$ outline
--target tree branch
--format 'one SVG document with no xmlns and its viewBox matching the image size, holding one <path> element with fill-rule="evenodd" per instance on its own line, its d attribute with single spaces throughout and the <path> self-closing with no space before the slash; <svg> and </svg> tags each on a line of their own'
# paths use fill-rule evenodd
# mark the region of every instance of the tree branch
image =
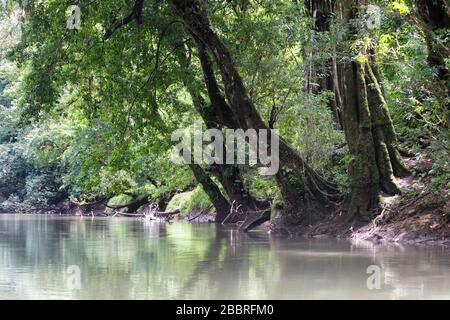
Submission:
<svg viewBox="0 0 450 320">
<path fill-rule="evenodd" d="M 206 85 L 209 97 L 211 101 L 210 115 L 207 115 L 208 118 L 216 118 L 219 123 L 229 128 L 236 129 L 238 126 L 234 118 L 233 112 L 231 108 L 227 103 L 218 85 L 212 65 L 212 61 L 210 59 L 205 46 L 195 34 L 191 33 L 197 45 L 198 51 L 198 56 L 202 67 L 204 78 Z"/>
<path fill-rule="evenodd" d="M 129 23 L 135 20 L 138 25 L 142 25 L 142 12 L 143 8 L 144 0 L 136 0 L 132 12 L 126 17 L 122 19 L 118 20 L 109 27 L 105 33 L 103 39 L 106 40 L 110 38 L 116 30 Z"/>
</svg>

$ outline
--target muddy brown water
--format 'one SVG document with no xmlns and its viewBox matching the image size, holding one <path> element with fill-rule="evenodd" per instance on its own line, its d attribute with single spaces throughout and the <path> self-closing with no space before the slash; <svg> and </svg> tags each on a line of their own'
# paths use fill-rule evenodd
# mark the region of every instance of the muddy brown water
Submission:
<svg viewBox="0 0 450 320">
<path fill-rule="evenodd" d="M 365 242 L 356 243 L 334 240 L 309 240 L 276 238 L 264 232 L 240 233 L 232 228 L 205 224 L 198 225 L 181 222 L 166 224 L 132 219 L 13 215 L 0 215 L 0 299 L 433 299 L 450 299 L 450 249 L 442 247 L 421 247 L 397 245 L 378 246 Z"/>
</svg>

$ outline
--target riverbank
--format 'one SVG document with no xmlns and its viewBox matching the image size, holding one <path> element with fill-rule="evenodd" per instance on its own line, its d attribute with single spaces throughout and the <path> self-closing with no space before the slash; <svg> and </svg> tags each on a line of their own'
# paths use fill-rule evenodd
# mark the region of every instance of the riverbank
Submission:
<svg viewBox="0 0 450 320">
<path fill-rule="evenodd" d="M 313 238 L 317 239 L 330 238 L 361 240 L 370 241 L 376 243 L 398 243 L 428 245 L 441 245 L 450 246 L 450 226 L 449 201 L 438 195 L 425 193 L 412 200 L 403 199 L 384 209 L 382 213 L 369 221 L 365 220 L 350 219 L 342 213 L 337 213 L 328 218 L 316 223 L 297 227 L 284 234 L 293 237 Z M 26 211 L 25 214 L 39 214 L 73 216 L 108 217 L 126 217 L 130 219 L 149 219 L 163 222 L 176 221 L 185 221 L 191 223 L 214 223 L 214 214 L 201 212 L 193 212 L 187 215 L 174 215 L 170 218 L 165 217 L 145 216 L 137 214 L 116 214 L 108 215 L 101 211 L 92 211 L 82 213 L 83 209 L 77 208 L 75 212 L 59 211 L 55 209 L 46 211 L 40 210 Z M 270 233 L 270 223 L 266 222 L 259 229 Z M 19 212 L 10 210 L 0 212 L 4 214 Z"/>
<path fill-rule="evenodd" d="M 396 242 L 400 243 L 450 246 L 450 191 L 448 186 L 439 192 L 430 190 L 430 177 L 422 174 L 431 168 L 431 160 L 422 153 L 404 159 L 413 174 L 404 178 L 396 179 L 403 191 L 402 195 L 387 197 L 382 197 L 382 209 L 380 213 L 370 217 L 350 217 L 346 214 L 344 206 L 313 221 L 304 222 L 300 225 L 276 231 L 278 233 L 293 237 L 320 238 L 336 238 L 362 240 L 378 243 L 389 243 Z M 214 213 L 207 210 L 194 210 L 182 213 L 176 207 L 166 211 L 159 211 L 156 205 L 149 203 L 144 204 L 132 212 L 127 212 L 127 206 L 121 204 L 115 208 L 110 207 L 103 201 L 86 204 L 76 204 L 68 200 L 64 200 L 51 207 L 36 209 L 8 203 L 6 207 L 0 207 L 0 213 L 18 213 L 84 216 L 99 217 L 123 217 L 156 220 L 164 222 L 184 220 L 193 223 L 214 223 Z M 274 231 L 270 222 L 260 225 L 259 230 Z"/>
<path fill-rule="evenodd" d="M 324 238 L 331 237 L 370 241 L 377 243 L 401 243 L 427 245 L 441 245 L 450 246 L 450 190 L 448 186 L 437 192 L 430 188 L 431 178 L 425 174 L 431 167 L 431 160 L 423 153 L 403 159 L 413 174 L 404 178 L 397 179 L 397 183 L 403 190 L 402 195 L 392 196 L 382 196 L 382 212 L 371 217 L 348 217 L 345 213 L 345 209 L 337 210 L 325 218 L 310 224 L 305 224 L 289 231 L 293 235 L 314 238 Z"/>
<path fill-rule="evenodd" d="M 441 245 L 450 246 L 450 202 L 447 197 L 429 192 L 416 190 L 395 199 L 386 199 L 392 202 L 386 204 L 381 213 L 369 220 L 359 219 L 349 219 L 344 212 L 335 212 L 326 219 L 322 219 L 316 223 L 299 226 L 283 234 L 293 237 L 316 238 L 314 239 L 332 238 L 362 240 L 383 244 L 390 243 L 400 243 L 422 245 Z M 24 212 L 30 214 L 41 214 L 75 216 L 108 217 L 126 217 L 132 219 L 147 219 L 165 222 L 172 221 L 186 221 L 190 223 L 214 223 L 214 214 L 206 212 L 193 212 L 187 215 L 175 214 L 168 217 L 158 217 L 153 215 L 131 214 L 106 214 L 101 205 L 82 207 L 66 202 L 51 210 L 30 210 Z M 266 222 L 258 230 L 270 231 L 270 223 Z M 9 210 L 10 214 L 18 211 Z"/>
<path fill-rule="evenodd" d="M 347 217 L 343 212 L 337 212 L 328 218 L 313 224 L 304 225 L 290 231 L 291 235 L 300 236 L 308 238 L 328 238 L 332 237 L 339 238 L 370 241 L 376 243 L 398 243 L 428 245 L 441 245 L 450 246 L 450 216 L 449 211 L 450 205 L 448 200 L 440 195 L 425 192 L 412 199 L 408 197 L 397 200 L 383 209 L 382 213 L 370 219 L 356 219 Z"/>
<path fill-rule="evenodd" d="M 193 211 L 187 214 L 180 214 L 179 210 L 175 210 L 166 212 L 157 212 L 149 210 L 151 208 L 151 204 L 144 205 L 137 212 L 131 213 L 123 211 L 109 211 L 105 204 L 100 202 L 91 204 L 79 205 L 68 200 L 64 200 L 52 207 L 44 208 L 35 208 L 19 206 L 12 204 L 5 206 L 0 206 L 0 214 L 18 214 L 41 215 L 68 216 L 106 217 L 114 218 L 115 217 L 123 217 L 133 219 L 142 219 L 155 220 L 163 222 L 182 220 L 193 223 L 214 223 L 214 214 L 210 212 L 200 211 Z"/>
</svg>

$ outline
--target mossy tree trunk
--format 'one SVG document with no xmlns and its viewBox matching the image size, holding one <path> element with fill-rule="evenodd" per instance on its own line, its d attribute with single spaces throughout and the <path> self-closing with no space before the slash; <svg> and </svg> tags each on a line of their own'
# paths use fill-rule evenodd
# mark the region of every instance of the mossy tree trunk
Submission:
<svg viewBox="0 0 450 320">
<path fill-rule="evenodd" d="M 198 53 L 209 98 L 211 103 L 208 107 L 200 96 L 194 97 L 194 104 L 209 129 L 225 129 L 223 128 L 237 129 L 238 125 L 235 120 L 231 109 L 221 92 L 218 85 L 210 58 L 204 45 L 198 38 L 194 38 L 197 45 Z M 244 184 L 240 168 L 235 164 L 212 165 L 213 171 L 221 182 L 230 199 L 231 203 L 237 206 L 242 206 L 244 210 L 256 210 L 255 199 L 251 196 L 249 191 Z M 226 147 L 224 144 L 223 148 L 225 151 Z"/>
<path fill-rule="evenodd" d="M 206 102 L 196 85 L 195 76 L 188 70 L 191 63 L 189 56 L 184 49 L 177 51 L 180 65 L 186 78 L 185 83 L 196 110 L 203 120 L 208 129 L 213 129 L 236 128 L 236 126 L 232 121 L 232 117 L 224 113 L 232 114 L 226 102 L 219 91 L 210 60 L 203 45 L 199 45 L 198 49 L 210 103 Z M 217 178 L 223 187 L 231 205 L 237 206 L 241 207 L 243 211 L 250 210 L 255 210 L 255 200 L 250 193 L 244 184 L 239 167 L 234 164 L 213 164 L 204 169 L 205 173 L 213 175 Z M 222 150 L 226 150 L 225 143 Z"/>
<path fill-rule="evenodd" d="M 345 83 L 343 90 L 343 96 L 344 100 L 342 113 L 344 130 L 350 153 L 353 158 L 349 165 L 348 172 L 350 180 L 350 185 L 351 197 L 350 206 L 352 214 L 365 214 L 378 207 L 379 203 L 379 199 L 378 195 L 379 189 L 380 176 L 375 155 L 376 151 L 372 129 L 371 119 L 366 90 L 366 86 L 364 74 L 364 66 L 355 62 L 351 62 L 341 66 L 342 70 L 342 82 Z"/>
<path fill-rule="evenodd" d="M 196 164 L 190 164 L 190 167 L 197 181 L 202 185 L 203 189 L 212 203 L 216 210 L 215 222 L 220 223 L 226 218 L 230 211 L 231 207 L 228 201 L 221 192 L 219 188 L 211 178 L 200 165 Z"/>
<path fill-rule="evenodd" d="M 222 223 L 230 212 L 231 208 L 230 202 L 225 198 L 220 189 L 212 179 L 209 170 L 204 169 L 201 165 L 192 162 L 189 166 L 197 181 L 203 188 L 209 199 L 215 208 L 216 210 L 216 214 L 215 223 Z M 178 50 L 178 56 L 180 65 L 188 79 L 184 82 L 193 101 L 195 109 L 196 109 L 208 125 L 209 123 L 205 118 L 205 111 L 206 107 L 204 101 L 199 94 L 197 94 L 189 81 L 192 80 L 188 71 L 189 62 L 184 51 Z M 219 179 L 223 186 L 227 185 L 228 181 L 219 178 Z M 220 172 L 223 170 L 222 165 L 217 165 L 215 169 Z M 227 188 L 223 188 L 228 192 Z M 231 200 L 230 194 L 229 194 Z"/>
<path fill-rule="evenodd" d="M 370 62 L 357 60 L 341 65 L 342 70 L 343 96 L 343 126 L 350 153 L 353 158 L 349 166 L 349 175 L 351 186 L 350 214 L 365 215 L 377 209 L 379 204 L 378 199 L 380 189 L 391 196 L 400 192 L 394 177 L 394 164 L 402 174 L 406 171 L 401 162 L 395 142 L 390 141 L 392 130 L 392 124 L 382 100 L 378 83 L 373 80 Z M 393 154 L 391 157 L 390 149 Z"/>
<path fill-rule="evenodd" d="M 375 47 L 365 50 L 361 50 L 350 62 L 345 59 L 333 57 L 329 60 L 330 65 L 324 81 L 319 81 L 321 90 L 329 90 L 334 92 L 335 97 L 333 102 L 337 107 L 338 113 L 335 117 L 343 129 L 352 159 L 348 170 L 351 188 L 349 211 L 351 215 L 367 215 L 379 208 L 379 192 L 383 191 L 391 196 L 400 192 L 395 180 L 394 176 L 402 177 L 409 174 L 399 153 L 397 139 L 393 124 L 389 114 L 381 79 L 375 60 Z M 368 5 L 371 1 L 337 1 L 316 0 L 306 2 L 306 8 L 313 19 L 316 32 L 330 32 L 330 19 L 337 18 L 347 21 L 349 28 L 347 43 L 357 37 L 358 31 L 350 24 L 351 20 L 358 18 L 362 6 Z M 346 56 L 355 56 L 348 47 L 340 46 L 334 52 L 344 52 Z"/>
<path fill-rule="evenodd" d="M 172 0 L 177 15 L 181 17 L 189 32 L 211 52 L 220 71 L 225 89 L 225 94 L 232 112 L 233 121 L 242 129 L 269 130 L 269 128 L 264 122 L 249 97 L 242 79 L 227 48 L 214 29 L 204 7 L 205 3 L 197 0 Z M 340 197 L 338 190 L 332 185 L 327 182 L 308 166 L 298 154 L 287 142 L 280 138 L 279 151 L 279 157 L 280 169 L 276 176 L 285 203 L 289 208 L 298 213 L 304 212 L 312 202 L 318 203 L 322 201 Z"/>
<path fill-rule="evenodd" d="M 372 47 L 367 54 L 366 71 L 365 75 L 367 84 L 368 99 L 372 120 L 372 124 L 377 133 L 377 138 L 375 139 L 383 145 L 380 148 L 386 147 L 387 151 L 387 155 L 385 157 L 385 161 L 390 162 L 392 169 L 393 176 L 402 177 L 406 176 L 410 173 L 406 168 L 399 152 L 399 147 L 397 137 L 393 123 L 389 113 L 388 107 L 385 99 L 385 95 L 380 74 L 375 59 L 375 52 Z M 384 170 L 389 172 L 392 170 Z"/>
<path fill-rule="evenodd" d="M 241 206 L 246 209 L 255 209 L 255 201 L 244 184 L 239 167 L 235 164 L 213 164 L 209 166 L 208 171 L 218 178 L 229 198 L 230 203 L 236 206 Z M 219 125 L 220 121 L 218 118 L 211 119 L 211 113 L 208 117 L 205 113 L 206 109 L 210 111 L 211 107 L 206 107 L 204 100 L 197 96 L 193 96 L 194 104 L 199 113 L 202 117 L 208 129 L 222 129 L 223 127 Z M 226 150 L 226 144 L 223 145 L 223 150 Z"/>
</svg>

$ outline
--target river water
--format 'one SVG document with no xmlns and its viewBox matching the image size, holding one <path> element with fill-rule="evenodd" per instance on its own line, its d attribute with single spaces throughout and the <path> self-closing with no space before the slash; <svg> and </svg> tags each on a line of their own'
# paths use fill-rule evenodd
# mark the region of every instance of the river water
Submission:
<svg viewBox="0 0 450 320">
<path fill-rule="evenodd" d="M 96 218 L 12 215 L 0 215 L 0 299 L 417 299 L 450 299 L 450 249 L 441 247 L 419 247 L 395 245 L 377 246 L 365 242 L 353 243 L 347 241 L 282 239 L 269 236 L 264 231 L 242 234 L 231 228 L 212 225 L 194 225 L 181 222 L 170 224 L 115 218 Z"/>
</svg>

